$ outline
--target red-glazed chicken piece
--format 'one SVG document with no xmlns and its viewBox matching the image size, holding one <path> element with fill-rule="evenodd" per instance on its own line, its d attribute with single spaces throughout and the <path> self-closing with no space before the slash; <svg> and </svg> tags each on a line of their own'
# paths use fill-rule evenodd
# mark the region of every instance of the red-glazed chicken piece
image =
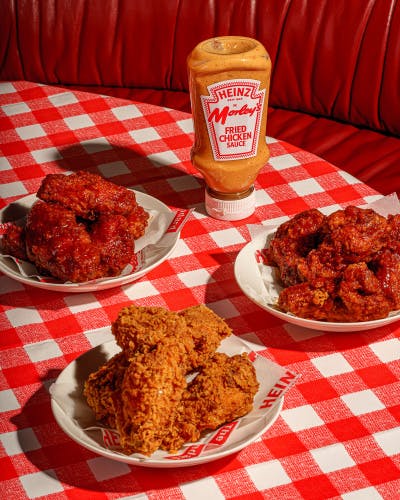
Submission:
<svg viewBox="0 0 400 500">
<path fill-rule="evenodd" d="M 349 206 L 342 210 L 337 211 L 326 218 L 326 221 L 322 229 L 323 240 L 320 246 L 320 250 L 327 251 L 341 259 L 347 264 L 355 262 L 368 261 L 372 259 L 375 253 L 379 251 L 387 242 L 390 235 L 390 227 L 385 217 L 380 215 L 371 209 L 363 209 L 353 206 Z"/>
<path fill-rule="evenodd" d="M 386 317 L 391 310 L 400 309 L 400 215 L 390 215 L 386 218 L 371 209 L 365 209 L 349 206 L 326 217 L 320 225 L 317 211 L 305 211 L 284 224 L 279 228 L 268 250 L 269 262 L 278 266 L 281 279 L 285 288 L 281 291 L 277 305 L 285 312 L 290 312 L 300 317 L 325 321 L 344 322 L 355 322 L 373 320 Z"/>
<path fill-rule="evenodd" d="M 11 255 L 19 259 L 26 260 L 27 258 L 25 244 L 25 228 L 21 226 L 14 224 L 10 224 L 7 228 L 7 230 L 2 239 L 2 252 L 6 255 Z"/>
<path fill-rule="evenodd" d="M 57 205 L 38 201 L 33 206 L 28 216 L 26 227 L 26 247 L 29 260 L 35 264 L 39 272 L 49 274 L 63 281 L 79 282 L 94 279 L 104 274 L 104 269 L 101 265 L 99 248 L 93 244 L 84 224 L 77 222 L 74 213 L 70 210 Z"/>
<path fill-rule="evenodd" d="M 305 258 L 311 249 L 315 247 L 319 236 L 319 231 L 325 219 L 324 215 L 316 209 L 311 209 L 297 215 L 279 227 L 272 241 L 268 250 L 268 259 L 279 267 L 282 281 L 285 286 L 289 286 L 303 281 L 298 272 L 298 264 L 303 263 Z"/>
<path fill-rule="evenodd" d="M 134 241 L 131 234 L 127 218 L 122 215 L 101 215 L 93 226 L 91 233 L 92 244 L 97 246 L 100 254 L 101 261 L 106 270 L 106 275 L 112 276 L 119 274 L 130 261 L 134 253 Z"/>
<path fill-rule="evenodd" d="M 15 257 L 33 262 L 36 266 L 39 273 L 48 274 L 63 281 L 82 282 L 104 277 L 119 275 L 134 256 L 135 249 L 134 240 L 144 235 L 148 222 L 149 214 L 137 204 L 135 194 L 131 191 L 106 180 L 98 175 L 85 172 L 80 172 L 70 175 L 50 174 L 43 180 L 38 192 L 38 197 L 45 201 L 36 202 L 28 215 L 26 225 L 23 229 L 11 224 L 2 240 L 2 251 Z"/>
<path fill-rule="evenodd" d="M 44 201 L 56 203 L 72 210 L 76 215 L 85 219 L 94 220 L 100 214 L 118 214 L 127 215 L 137 207 L 135 194 L 131 191 L 123 187 L 110 182 L 98 175 L 83 171 L 80 171 L 76 173 L 68 176 L 61 174 L 51 174 L 46 176 L 41 185 L 38 191 L 37 196 Z"/>
</svg>

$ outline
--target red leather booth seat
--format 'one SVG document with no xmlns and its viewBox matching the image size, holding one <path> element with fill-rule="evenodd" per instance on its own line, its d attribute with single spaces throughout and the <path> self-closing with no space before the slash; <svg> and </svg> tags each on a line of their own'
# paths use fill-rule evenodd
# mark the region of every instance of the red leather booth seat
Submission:
<svg viewBox="0 0 400 500">
<path fill-rule="evenodd" d="M 367 183 L 382 193 L 400 192 L 400 2 L 393 0 L 196 0 L 51 0 L 43 1 L 2 0 L 2 15 L 0 19 L 0 80 L 29 80 L 103 93 L 190 111 L 185 57 L 200 40 L 219 35 L 238 34 L 256 38 L 264 44 L 271 56 L 273 67 L 269 104 L 268 135 L 283 139 L 324 158 Z"/>
</svg>

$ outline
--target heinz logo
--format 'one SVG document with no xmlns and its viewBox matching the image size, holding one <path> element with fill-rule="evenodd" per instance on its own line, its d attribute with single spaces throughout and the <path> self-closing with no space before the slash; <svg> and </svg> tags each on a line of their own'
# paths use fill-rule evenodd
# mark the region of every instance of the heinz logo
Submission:
<svg viewBox="0 0 400 500">
<path fill-rule="evenodd" d="M 255 252 L 255 258 L 257 263 L 262 263 L 268 265 L 270 261 L 268 256 L 268 252 L 267 249 L 263 248 L 265 249 L 257 250 Z"/>
<path fill-rule="evenodd" d="M 185 451 L 181 454 L 177 455 L 170 455 L 166 457 L 167 459 L 174 460 L 178 460 L 194 458 L 200 455 L 204 448 L 205 448 L 205 444 L 200 444 L 202 445 L 196 445 L 188 446 Z"/>
<path fill-rule="evenodd" d="M 219 428 L 212 438 L 209 443 L 212 444 L 216 444 L 221 445 L 225 443 L 235 428 L 238 424 L 238 421 L 234 421 L 224 425 L 223 427 Z"/>
<path fill-rule="evenodd" d="M 276 400 L 295 382 L 298 377 L 298 375 L 292 373 L 287 370 L 283 376 L 279 380 L 269 391 L 259 408 L 267 408 L 271 407 Z"/>
<path fill-rule="evenodd" d="M 168 233 L 174 232 L 178 232 L 184 224 L 186 221 L 191 212 L 190 210 L 181 209 L 176 212 L 174 218 L 170 224 L 167 230 Z"/>
<path fill-rule="evenodd" d="M 116 448 L 120 446 L 120 437 L 118 433 L 118 432 L 109 429 L 101 428 L 102 432 L 103 440 L 105 446 L 110 449 Z"/>
<path fill-rule="evenodd" d="M 257 155 L 258 140 L 266 90 L 259 90 L 259 80 L 251 80 L 239 79 L 237 80 L 227 80 L 208 86 L 209 96 L 200 96 L 214 158 L 218 161 L 241 159 L 253 157 Z"/>
</svg>

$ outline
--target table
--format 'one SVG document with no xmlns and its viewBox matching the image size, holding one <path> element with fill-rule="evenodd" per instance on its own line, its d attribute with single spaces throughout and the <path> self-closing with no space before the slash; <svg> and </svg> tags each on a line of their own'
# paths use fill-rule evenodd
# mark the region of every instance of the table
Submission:
<svg viewBox="0 0 400 500">
<path fill-rule="evenodd" d="M 400 323 L 357 333 L 327 333 L 295 327 L 269 315 L 242 294 L 232 274 L 236 255 L 249 239 L 248 224 L 278 223 L 308 207 L 328 208 L 368 202 L 379 198 L 380 194 L 312 154 L 270 137 L 271 160 L 257 178 L 257 211 L 245 221 L 228 222 L 210 219 L 203 210 L 203 183 L 192 167 L 189 156 L 193 137 L 191 115 L 165 108 L 26 82 L 1 82 L 0 86 L 1 176 L 2 206 L 36 191 L 45 174 L 81 169 L 97 172 L 118 183 L 133 187 L 159 199 L 172 208 L 195 208 L 182 231 L 181 238 L 171 257 L 137 282 L 102 291 L 76 294 L 43 290 L 24 285 L 5 276 L 0 276 L 1 310 L 0 394 L 1 416 L 0 497 L 5 498 L 108 498 L 155 499 L 334 498 L 357 499 L 394 498 L 400 491 L 399 453 L 400 449 L 399 394 Z M 236 335 L 258 344 L 260 354 L 302 375 L 285 397 L 283 410 L 275 423 L 264 435 L 235 455 L 194 467 L 170 469 L 146 469 L 103 458 L 77 445 L 57 426 L 50 408 L 49 386 L 70 362 L 104 340 L 101 329 L 110 325 L 121 308 L 133 302 L 139 305 L 158 305 L 177 310 L 203 302 L 227 320 Z"/>
</svg>

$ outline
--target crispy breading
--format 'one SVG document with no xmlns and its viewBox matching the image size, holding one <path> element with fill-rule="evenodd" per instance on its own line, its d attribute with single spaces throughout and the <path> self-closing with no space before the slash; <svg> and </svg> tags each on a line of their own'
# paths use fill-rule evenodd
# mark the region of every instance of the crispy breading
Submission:
<svg viewBox="0 0 400 500">
<path fill-rule="evenodd" d="M 215 353 L 213 357 L 208 360 L 198 374 L 183 393 L 171 431 L 165 437 L 161 447 L 171 452 L 177 451 L 185 442 L 194 442 L 199 440 L 203 431 L 216 429 L 223 424 L 234 420 L 248 413 L 253 408 L 253 400 L 259 386 L 254 367 L 248 358 L 247 354 L 235 355 L 230 357 L 223 353 Z"/>
<path fill-rule="evenodd" d="M 112 331 L 120 347 L 126 350 L 146 352 L 160 344 L 178 344 L 181 348 L 181 361 L 185 366 L 186 371 L 191 371 L 199 367 L 213 354 L 220 344 L 222 339 L 231 334 L 231 330 L 224 320 L 218 316 L 210 309 L 203 305 L 193 306 L 177 313 L 160 307 L 141 307 L 132 305 L 121 310 L 116 320 L 112 325 Z"/>
<path fill-rule="evenodd" d="M 169 431 L 175 417 L 176 409 L 181 399 L 182 394 L 187 385 L 183 371 L 176 356 L 165 344 L 150 352 L 138 353 L 132 358 L 123 378 L 120 390 L 113 394 L 116 429 L 119 433 L 121 445 L 125 453 L 135 452 L 150 455 L 159 448 L 164 438 Z"/>
<path fill-rule="evenodd" d="M 112 395 L 116 392 L 120 390 L 122 382 L 126 369 L 129 366 L 130 360 L 123 351 L 114 356 L 106 363 L 100 367 L 97 371 L 90 374 L 84 385 L 84 395 L 88 404 L 93 411 L 95 415 L 96 420 L 111 428 L 115 428 L 115 417 L 114 408 L 112 400 Z"/>
<path fill-rule="evenodd" d="M 174 346 L 174 351 L 185 370 L 189 370 L 187 354 L 195 348 L 191 337 L 187 335 L 186 325 L 184 319 L 174 312 L 161 307 L 149 307 L 132 305 L 122 309 L 119 313 L 117 318 L 112 325 L 112 332 L 118 344 L 123 350 L 133 352 L 139 351 L 144 353 L 153 350 L 156 346 L 163 345 Z"/>
<path fill-rule="evenodd" d="M 190 365 L 192 370 L 196 369 L 204 364 L 219 346 L 223 339 L 231 335 L 232 331 L 225 321 L 221 318 L 209 308 L 204 305 L 196 305 L 183 310 L 178 313 L 185 321 L 187 331 L 186 335 L 193 339 L 194 349 L 189 353 Z"/>
</svg>

